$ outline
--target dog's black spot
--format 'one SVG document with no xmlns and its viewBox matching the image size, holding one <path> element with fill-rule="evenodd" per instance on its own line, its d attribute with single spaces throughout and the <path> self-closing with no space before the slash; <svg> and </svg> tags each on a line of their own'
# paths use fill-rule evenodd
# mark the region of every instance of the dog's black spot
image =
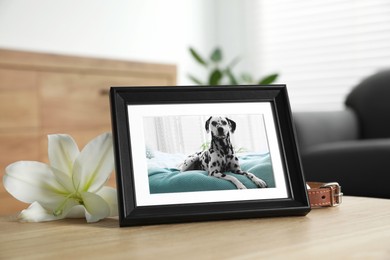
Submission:
<svg viewBox="0 0 390 260">
<path fill-rule="evenodd" d="M 222 173 L 221 177 L 227 177 L 225 176 L 227 175 Z"/>
<path fill-rule="evenodd" d="M 215 167 L 217 164 L 218 163 L 214 162 L 211 164 Z"/>
<path fill-rule="evenodd" d="M 211 172 L 210 175 L 213 176 L 220 171 L 216 170 L 215 170 Z"/>
<path fill-rule="evenodd" d="M 201 161 L 195 161 L 194 164 L 194 168 L 197 169 L 203 169 L 203 166 Z"/>
<path fill-rule="evenodd" d="M 238 165 L 236 164 L 233 165 L 235 166 L 233 167 L 238 168 Z"/>
</svg>

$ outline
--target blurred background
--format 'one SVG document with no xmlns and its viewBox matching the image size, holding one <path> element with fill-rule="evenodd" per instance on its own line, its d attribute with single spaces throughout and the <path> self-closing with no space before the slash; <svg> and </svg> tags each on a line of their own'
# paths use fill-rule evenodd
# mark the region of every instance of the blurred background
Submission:
<svg viewBox="0 0 390 260">
<path fill-rule="evenodd" d="M 47 162 L 47 135 L 53 133 L 66 133 L 72 135 L 81 147 L 103 131 L 111 131 L 110 112 L 107 93 L 110 86 L 153 85 L 192 85 L 191 75 L 206 82 L 211 72 L 189 52 L 191 47 L 205 60 L 216 60 L 217 66 L 230 68 L 239 79 L 258 78 L 274 74 L 279 75 L 274 82 L 287 85 L 293 112 L 332 112 L 329 118 L 335 118 L 334 111 L 343 111 L 334 123 L 320 123 L 316 115 L 303 120 L 296 116 L 298 124 L 302 121 L 307 125 L 315 125 L 317 130 L 300 131 L 299 137 L 306 137 L 314 134 L 319 143 L 328 143 L 325 137 L 331 136 L 332 141 L 340 141 L 345 135 L 351 140 L 366 136 L 364 127 L 361 131 L 361 114 L 345 110 L 345 99 L 352 89 L 365 78 L 377 72 L 390 68 L 390 1 L 386 0 L 256 0 L 114 0 L 69 0 L 65 1 L 45 0 L 0 0 L 0 155 L 1 170 L 16 160 L 34 160 Z M 318 169 L 305 169 L 305 174 L 315 180 L 340 181 L 346 188 L 346 194 L 359 194 L 348 191 L 347 183 L 357 183 L 357 189 L 365 183 L 366 171 L 362 172 L 361 184 L 348 175 L 344 181 L 340 176 L 348 171 L 346 167 L 367 160 L 353 159 L 353 163 L 340 159 L 346 166 L 344 170 L 333 163 L 323 163 L 339 167 L 325 172 L 334 172 L 334 176 L 321 178 L 309 172 L 317 173 Z M 27 205 L 18 203 L 0 186 L 0 214 L 23 209 Z M 387 112 L 382 105 L 388 103 L 387 95 L 374 94 L 374 98 L 383 96 L 381 103 L 374 101 L 368 105 L 379 104 L 379 108 L 373 112 L 379 122 L 389 122 L 383 115 Z M 388 183 L 380 180 L 384 175 L 378 169 L 388 169 L 388 155 L 383 155 L 385 164 L 374 171 L 378 173 L 378 183 Z M 348 122 L 351 129 L 343 128 L 341 134 L 329 135 L 332 131 L 341 127 L 340 122 Z M 304 144 L 318 142 L 301 138 Z M 384 193 L 388 196 L 387 187 L 383 187 Z M 115 186 L 115 180 L 111 179 L 110 185 Z M 380 81 L 388 85 L 388 79 Z M 304 161 L 304 166 L 309 165 L 308 160 Z M 312 165 L 321 165 L 317 161 Z M 342 173 L 335 173 L 340 168 Z"/>
<path fill-rule="evenodd" d="M 210 117 L 209 115 L 184 115 L 180 116 L 144 117 L 144 126 L 145 136 L 149 137 L 144 141 L 149 149 L 167 153 L 175 154 L 179 153 L 185 156 L 191 155 L 197 152 L 205 150 L 210 147 L 211 138 L 211 134 L 206 132 L 205 123 Z M 235 122 L 237 126 L 237 130 L 230 134 L 230 139 L 236 153 L 250 153 L 265 154 L 269 153 L 267 134 L 263 114 L 251 115 L 236 115 L 223 115 Z"/>
<path fill-rule="evenodd" d="M 188 50 L 190 46 L 207 57 L 217 45 L 223 50 L 224 60 L 228 61 L 238 57 L 239 61 L 235 68 L 236 73 L 247 72 L 256 77 L 272 73 L 280 73 L 276 83 L 287 84 L 291 100 L 293 110 L 334 110 L 341 109 L 346 95 L 361 79 L 379 70 L 390 66 L 390 2 L 385 0 L 320 0 L 316 1 L 298 0 L 184 0 L 145 0 L 141 1 L 127 0 L 108 1 L 98 0 L 74 0 L 62 1 L 40 0 L 31 1 L 15 0 L 0 0 L 0 48 L 115 59 L 173 64 L 177 65 L 177 84 L 184 85 L 195 84 L 188 79 L 188 73 L 204 78 L 205 71 L 191 57 Z"/>
</svg>

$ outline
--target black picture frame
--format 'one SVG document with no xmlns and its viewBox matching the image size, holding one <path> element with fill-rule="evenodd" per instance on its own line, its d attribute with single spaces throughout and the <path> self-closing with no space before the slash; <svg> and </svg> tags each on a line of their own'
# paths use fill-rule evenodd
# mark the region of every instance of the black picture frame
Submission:
<svg viewBox="0 0 390 260">
<path fill-rule="evenodd" d="M 111 111 L 112 126 L 118 195 L 119 223 L 121 227 L 126 226 L 203 221 L 265 217 L 288 216 L 304 216 L 310 211 L 310 207 L 293 125 L 287 89 L 285 85 L 269 85 L 265 86 L 246 85 L 242 86 L 183 86 L 161 87 L 112 87 L 110 91 Z M 277 141 L 276 148 L 270 145 L 270 149 L 275 148 L 276 152 L 272 156 L 280 165 L 282 182 L 280 186 L 285 192 L 283 196 L 257 199 L 238 199 L 223 201 L 213 201 L 213 199 L 205 201 L 163 203 L 159 204 L 152 198 L 153 203 L 140 203 L 142 196 L 136 192 L 141 189 L 136 178 L 147 178 L 147 172 L 138 171 L 137 164 L 143 165 L 138 154 L 145 152 L 145 148 L 136 143 L 141 136 L 135 136 L 138 132 L 139 122 L 130 122 L 132 116 L 142 118 L 131 111 L 145 111 L 144 106 L 154 108 L 155 104 L 160 108 L 169 108 L 173 106 L 175 111 L 180 110 L 181 106 L 189 108 L 193 111 L 200 107 L 205 108 L 212 106 L 222 110 L 236 106 L 240 108 L 250 106 L 269 107 L 274 126 L 268 127 L 268 131 L 273 132 Z M 170 198 L 179 198 L 187 194 L 181 193 L 165 194 Z M 251 190 L 253 194 L 259 194 L 266 191 L 258 188 L 258 191 Z"/>
</svg>

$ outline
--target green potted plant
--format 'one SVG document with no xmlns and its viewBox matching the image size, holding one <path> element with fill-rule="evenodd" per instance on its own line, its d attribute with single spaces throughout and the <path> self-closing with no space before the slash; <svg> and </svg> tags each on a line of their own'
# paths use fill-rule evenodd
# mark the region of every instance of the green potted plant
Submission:
<svg viewBox="0 0 390 260">
<path fill-rule="evenodd" d="M 194 48 L 190 47 L 189 50 L 193 58 L 202 66 L 208 71 L 208 78 L 205 80 L 201 80 L 193 75 L 189 73 L 188 77 L 195 83 L 199 85 L 221 85 L 225 84 L 229 85 L 252 84 L 256 84 L 263 85 L 272 84 L 278 77 L 278 73 L 271 74 L 263 77 L 258 80 L 254 80 L 254 79 L 251 75 L 247 73 L 243 73 L 238 77 L 233 73 L 233 69 L 235 65 L 239 62 L 238 58 L 233 59 L 226 67 L 222 67 L 222 63 L 223 57 L 222 50 L 218 47 L 213 50 L 208 60 L 204 59 Z"/>
</svg>

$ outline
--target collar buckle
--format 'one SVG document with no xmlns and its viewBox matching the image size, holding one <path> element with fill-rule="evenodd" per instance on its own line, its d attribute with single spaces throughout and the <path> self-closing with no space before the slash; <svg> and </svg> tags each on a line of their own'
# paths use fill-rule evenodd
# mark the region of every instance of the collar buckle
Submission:
<svg viewBox="0 0 390 260">
<path fill-rule="evenodd" d="M 343 193 L 341 191 L 341 186 L 336 182 L 329 182 L 329 183 L 322 184 L 320 188 L 330 188 L 331 194 L 331 205 L 329 206 L 339 206 L 342 202 Z"/>
</svg>

